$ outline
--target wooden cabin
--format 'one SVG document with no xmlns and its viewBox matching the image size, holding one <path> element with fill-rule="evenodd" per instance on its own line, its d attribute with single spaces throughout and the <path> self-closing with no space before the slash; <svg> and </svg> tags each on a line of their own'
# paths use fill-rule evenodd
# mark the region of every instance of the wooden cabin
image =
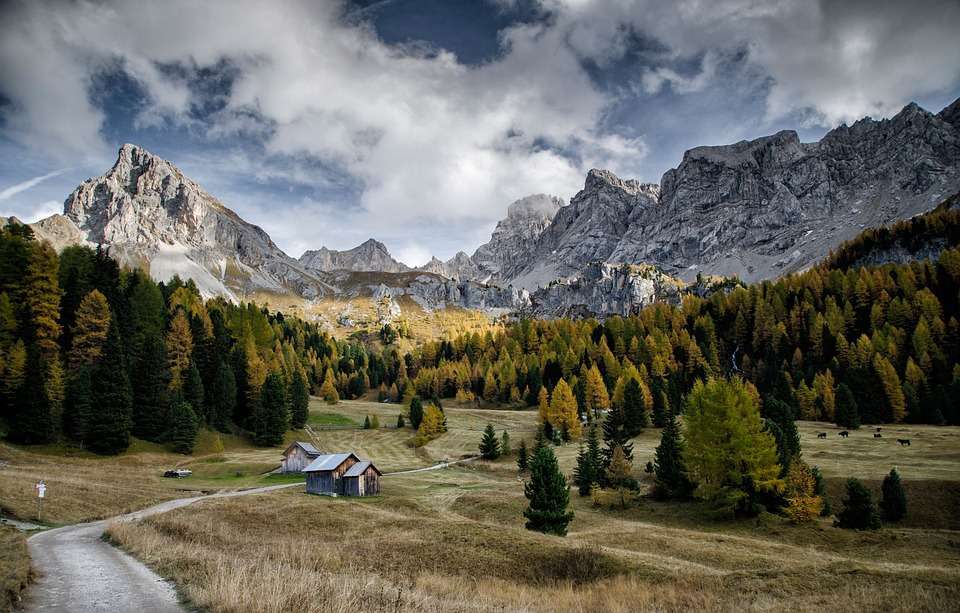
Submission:
<svg viewBox="0 0 960 613">
<path fill-rule="evenodd" d="M 326 495 L 346 495 L 359 496 L 380 494 L 379 478 L 382 474 L 370 461 L 363 461 L 352 452 L 335 454 L 321 455 L 302 471 L 306 474 L 306 493 Z"/>
<path fill-rule="evenodd" d="M 301 472 L 317 458 L 323 454 L 318 450 L 311 443 L 298 441 L 293 443 L 283 452 L 281 464 L 281 472 L 286 473 L 297 473 Z"/>
<path fill-rule="evenodd" d="M 369 461 L 362 461 L 353 465 L 344 473 L 343 478 L 344 495 L 351 496 L 357 496 L 378 495 L 380 492 L 380 478 L 383 474 Z"/>
</svg>

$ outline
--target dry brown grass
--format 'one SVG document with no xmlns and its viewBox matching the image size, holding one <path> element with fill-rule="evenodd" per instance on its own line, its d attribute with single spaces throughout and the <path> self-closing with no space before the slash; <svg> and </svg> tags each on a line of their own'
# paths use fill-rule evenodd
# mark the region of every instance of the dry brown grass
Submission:
<svg viewBox="0 0 960 613">
<path fill-rule="evenodd" d="M 31 578 L 30 563 L 25 537 L 22 533 L 11 527 L 0 525 L 0 611 L 11 611 L 16 603 L 19 602 L 20 594 Z"/>
<path fill-rule="evenodd" d="M 756 522 L 710 522 L 693 516 L 690 505 L 644 503 L 625 513 L 591 509 L 583 498 L 574 500 L 577 515 L 565 540 L 525 531 L 521 514 L 524 503 L 519 482 L 502 470 L 456 468 L 433 472 L 384 478 L 384 496 L 370 499 L 331 499 L 290 491 L 242 499 L 210 501 L 135 523 L 112 526 L 109 532 L 115 540 L 177 582 L 195 604 L 216 611 L 376 611 L 599 611 L 774 610 L 941 611 L 955 609 L 960 592 L 960 558 L 954 532 L 892 529 L 866 534 L 834 529 L 826 522 L 799 528 L 771 516 Z M 665 522 L 657 514 L 671 514 Z"/>
</svg>

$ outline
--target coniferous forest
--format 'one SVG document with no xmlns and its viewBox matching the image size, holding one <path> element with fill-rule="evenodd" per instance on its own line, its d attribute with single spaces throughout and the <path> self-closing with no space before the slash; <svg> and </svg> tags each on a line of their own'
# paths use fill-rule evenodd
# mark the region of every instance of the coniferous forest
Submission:
<svg viewBox="0 0 960 613">
<path fill-rule="evenodd" d="M 179 451 L 190 452 L 198 428 L 244 433 L 258 445 L 278 445 L 287 429 L 304 426 L 309 393 L 355 399 L 378 387 L 380 398 L 408 402 L 414 396 L 510 406 L 538 406 L 545 425 L 571 439 L 580 436 L 581 424 L 612 406 L 626 436 L 649 423 L 662 427 L 698 380 L 738 376 L 756 386 L 767 418 L 829 421 L 850 429 L 862 423 L 901 422 L 960 425 L 960 414 L 951 399 L 960 393 L 960 249 L 945 249 L 937 259 L 838 269 L 837 261 L 852 262 L 855 251 L 891 242 L 888 235 L 863 237 L 836 255 L 832 262 L 800 274 L 746 287 L 730 284 L 706 297 L 686 295 L 681 305 L 654 304 L 634 316 L 594 320 L 520 320 L 494 330 L 428 342 L 401 356 L 394 344 L 383 347 L 336 340 L 313 323 L 218 298 L 204 301 L 192 281 L 155 282 L 141 270 L 122 270 L 106 250 L 70 246 L 58 255 L 50 246 L 36 241 L 29 228 L 12 224 L 0 231 L 0 401 L 8 440 L 36 445 L 63 440 L 105 455 L 125 450 L 131 437 L 170 443 Z M 898 229 L 901 236 L 914 232 L 909 223 Z"/>
</svg>

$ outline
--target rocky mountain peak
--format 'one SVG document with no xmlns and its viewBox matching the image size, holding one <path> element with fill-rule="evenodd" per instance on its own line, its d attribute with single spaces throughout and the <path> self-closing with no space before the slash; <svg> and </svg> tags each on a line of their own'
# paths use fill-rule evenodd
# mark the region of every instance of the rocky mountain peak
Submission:
<svg viewBox="0 0 960 613">
<path fill-rule="evenodd" d="M 377 240 L 370 238 L 354 248 L 343 251 L 333 250 L 323 247 L 317 250 L 308 250 L 299 258 L 299 262 L 308 269 L 327 272 L 337 270 L 343 270 L 359 272 L 404 272 L 411 269 L 394 259 L 385 245 Z"/>
</svg>

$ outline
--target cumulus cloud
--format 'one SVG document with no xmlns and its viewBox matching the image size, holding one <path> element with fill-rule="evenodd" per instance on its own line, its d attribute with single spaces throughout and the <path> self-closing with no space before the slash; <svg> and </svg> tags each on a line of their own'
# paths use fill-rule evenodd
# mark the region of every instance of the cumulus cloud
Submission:
<svg viewBox="0 0 960 613">
<path fill-rule="evenodd" d="M 509 202 L 531 193 L 550 192 L 568 198 L 582 185 L 585 170 L 598 165 L 628 176 L 642 176 L 648 151 L 644 135 L 610 123 L 610 108 L 664 92 L 686 97 L 722 87 L 729 63 L 743 62 L 763 85 L 767 122 L 798 114 L 826 127 L 869 114 L 888 115 L 914 97 L 955 87 L 960 79 L 960 5 L 954 0 L 821 1 L 691 0 L 541 0 L 544 20 L 513 25 L 500 32 L 501 55 L 479 66 L 465 65 L 454 54 L 422 44 L 387 45 L 368 22 L 346 17 L 341 2 L 263 2 L 115 1 L 31 2 L 20 0 L 0 8 L 0 92 L 10 103 L 0 107 L 5 137 L 61 158 L 103 154 L 105 113 L 91 101 L 90 84 L 104 71 L 121 70 L 143 90 L 147 103 L 136 111 L 136 126 L 184 125 L 214 142 L 242 138 L 257 145 L 235 156 L 231 172 L 314 185 L 326 184 L 330 172 L 356 183 L 356 201 L 348 208 L 306 201 L 282 210 L 243 198 L 255 219 L 285 247 L 316 246 L 360 233 L 385 238 L 420 259 L 418 234 L 441 227 L 465 237 L 502 216 Z M 612 69 L 644 44 L 642 60 L 619 87 L 600 87 L 589 71 Z M 207 73 L 228 69 L 230 88 L 214 93 L 194 85 Z M 199 120 L 192 112 L 216 95 L 216 112 Z M 640 99 L 624 101 L 622 92 L 641 93 Z M 304 228 L 303 218 L 316 219 L 316 228 Z M 513 0 L 490 0 L 492 5 L 510 6 Z"/>
</svg>

